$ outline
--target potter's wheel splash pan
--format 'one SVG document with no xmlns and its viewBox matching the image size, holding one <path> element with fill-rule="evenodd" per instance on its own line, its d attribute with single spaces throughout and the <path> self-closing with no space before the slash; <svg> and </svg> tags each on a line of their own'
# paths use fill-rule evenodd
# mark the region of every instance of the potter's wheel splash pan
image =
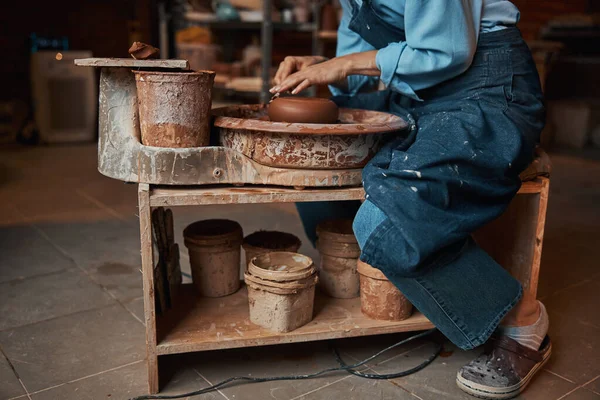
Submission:
<svg viewBox="0 0 600 400">
<path fill-rule="evenodd" d="M 274 167 L 309 169 L 343 169 L 362 168 L 375 154 L 385 140 L 391 136 L 400 134 L 408 127 L 404 120 L 394 115 L 381 112 L 353 109 L 340 109 L 340 124 L 313 124 L 272 122 L 268 120 L 266 105 L 240 105 L 220 108 L 213 110 L 213 124 L 218 133 L 222 145 L 239 152 L 261 164 Z"/>
</svg>

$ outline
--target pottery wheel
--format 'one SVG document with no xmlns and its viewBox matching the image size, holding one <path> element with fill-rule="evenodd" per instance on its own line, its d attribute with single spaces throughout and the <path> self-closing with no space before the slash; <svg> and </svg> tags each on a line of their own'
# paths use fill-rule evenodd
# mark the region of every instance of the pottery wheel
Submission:
<svg viewBox="0 0 600 400">
<path fill-rule="evenodd" d="M 379 149 L 384 141 L 392 135 L 400 134 L 407 126 L 404 120 L 394 115 L 382 112 L 341 108 L 339 114 L 339 124 L 315 124 L 272 122 L 268 120 L 266 105 L 240 105 L 221 108 L 213 110 L 214 119 L 213 124 L 218 133 L 222 145 L 235 150 L 263 165 L 284 168 L 317 169 L 347 169 L 364 167 Z"/>
</svg>

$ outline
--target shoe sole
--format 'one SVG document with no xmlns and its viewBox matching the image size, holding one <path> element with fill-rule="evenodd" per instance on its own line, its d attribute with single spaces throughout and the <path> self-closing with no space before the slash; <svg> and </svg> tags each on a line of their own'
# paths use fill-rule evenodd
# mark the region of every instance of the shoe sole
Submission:
<svg viewBox="0 0 600 400">
<path fill-rule="evenodd" d="M 538 370 L 542 368 L 544 364 L 548 361 L 552 352 L 552 344 L 550 344 L 544 356 L 543 360 L 534 366 L 525 378 L 521 380 L 518 384 L 505 388 L 496 388 L 475 383 L 462 378 L 459 373 L 457 376 L 456 382 L 458 387 L 465 392 L 475 397 L 483 399 L 511 399 L 522 393 L 532 378 Z"/>
</svg>

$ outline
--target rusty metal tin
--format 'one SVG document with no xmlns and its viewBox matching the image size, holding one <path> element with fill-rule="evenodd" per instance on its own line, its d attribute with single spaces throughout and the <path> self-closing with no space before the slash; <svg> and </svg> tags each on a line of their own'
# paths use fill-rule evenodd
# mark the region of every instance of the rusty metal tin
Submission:
<svg viewBox="0 0 600 400">
<path fill-rule="evenodd" d="M 212 95 L 212 90 L 215 73 L 211 71 L 181 72 L 141 71 L 134 71 L 136 82 L 142 143 L 147 146 L 174 148 L 184 148 L 208 146 L 210 134 L 210 114 Z"/>
</svg>

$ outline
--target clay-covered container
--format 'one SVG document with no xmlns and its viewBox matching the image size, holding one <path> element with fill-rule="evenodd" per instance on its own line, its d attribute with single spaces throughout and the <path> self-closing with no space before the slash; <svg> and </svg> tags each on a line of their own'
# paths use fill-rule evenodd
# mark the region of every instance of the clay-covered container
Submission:
<svg viewBox="0 0 600 400">
<path fill-rule="evenodd" d="M 137 92 L 139 117 L 142 143 L 147 146 L 173 148 L 184 148 L 208 146 L 210 135 L 210 114 L 215 73 L 210 71 L 166 72 L 160 71 L 134 71 L 135 75 Z"/>
<path fill-rule="evenodd" d="M 249 313 L 250 321 L 253 323 L 275 332 L 288 332 L 298 328 L 310 322 L 313 317 L 315 286 L 318 280 L 311 258 L 296 253 L 286 252 L 274 252 L 260 255 L 252 259 L 245 277 L 248 290 Z"/>
<path fill-rule="evenodd" d="M 321 260 L 320 269 L 320 287 L 322 291 L 330 297 L 339 298 L 354 298 L 359 296 L 359 276 L 357 270 L 357 261 L 360 255 L 360 249 L 352 229 L 352 220 L 348 219 L 341 219 L 337 220 L 328 220 L 320 223 L 317 227 L 317 233 L 318 237 L 317 248 L 319 251 Z"/>
<path fill-rule="evenodd" d="M 284 232 L 272 231 L 257 231 L 245 237 L 242 246 L 245 252 L 245 266 L 244 271 L 247 269 L 248 265 L 253 258 L 261 254 L 273 252 L 277 251 L 282 252 L 288 252 L 297 253 L 301 245 L 301 242 L 299 238 L 292 234 Z"/>
<path fill-rule="evenodd" d="M 332 124 L 336 123 L 339 118 L 339 110 L 336 104 L 332 100 L 321 98 L 293 97 L 279 97 L 271 102 L 268 106 L 268 114 L 270 120 L 276 122 L 299 123 Z"/>
<path fill-rule="evenodd" d="M 237 291 L 240 286 L 239 270 L 241 255 L 241 245 L 243 238 L 243 232 L 241 226 L 235 221 L 214 219 L 200 221 L 193 223 L 184 229 L 184 242 L 189 251 L 192 280 L 197 292 L 202 296 L 209 297 L 219 297 L 228 295 Z"/>
<path fill-rule="evenodd" d="M 378 320 L 400 321 L 406 319 L 411 316 L 413 310 L 413 306 L 408 300 L 384 274 L 379 270 L 359 260 L 357 268 L 360 275 L 360 287 L 361 309 L 362 313 L 370 318 Z"/>
</svg>

